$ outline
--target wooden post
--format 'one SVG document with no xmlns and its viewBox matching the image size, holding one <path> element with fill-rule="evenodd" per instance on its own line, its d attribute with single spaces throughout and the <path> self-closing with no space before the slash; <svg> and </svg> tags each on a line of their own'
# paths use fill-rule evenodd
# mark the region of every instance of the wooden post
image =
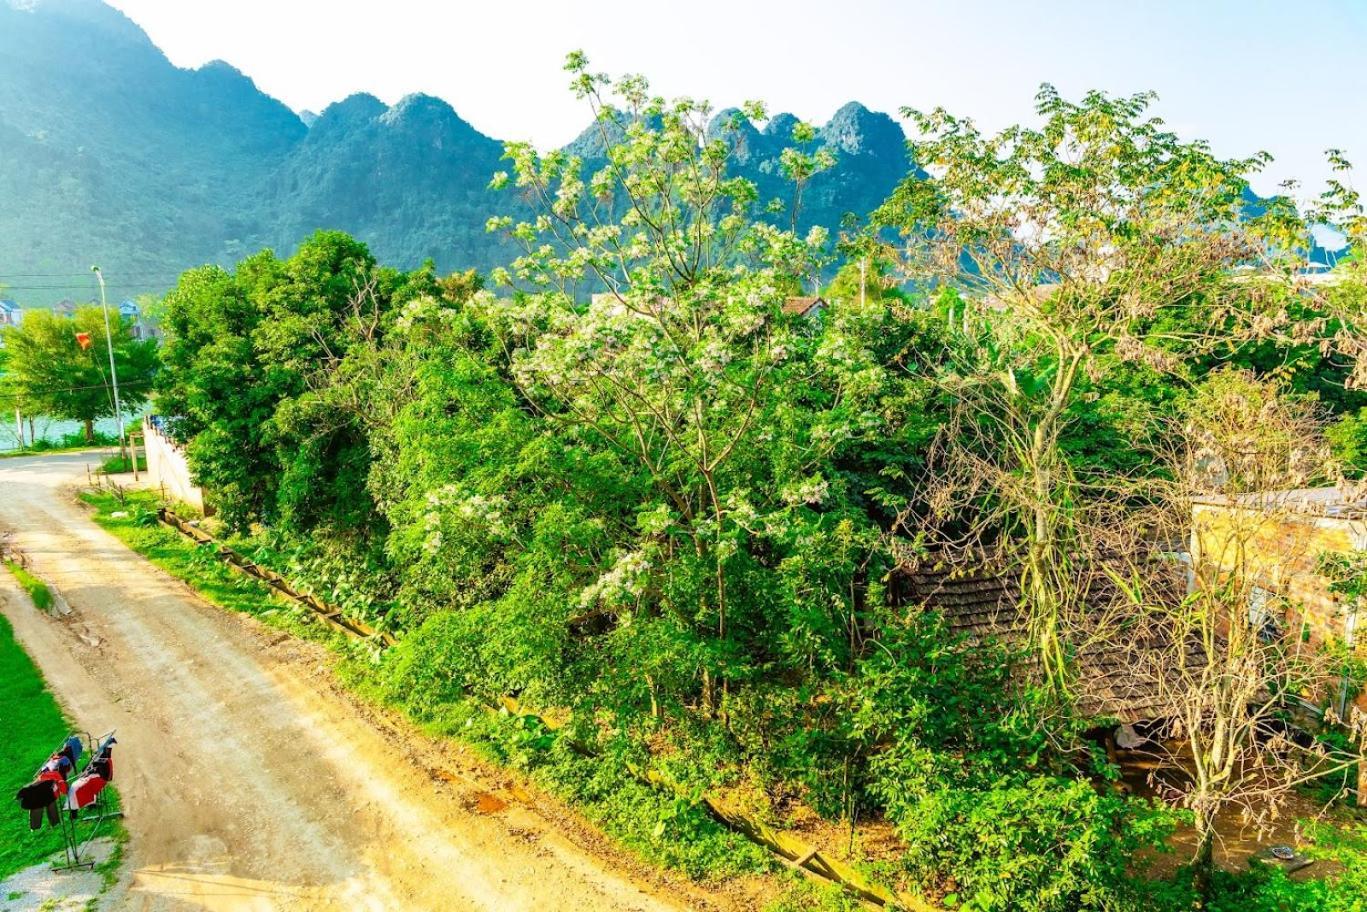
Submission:
<svg viewBox="0 0 1367 912">
<path fill-rule="evenodd" d="M 133 479 L 135 482 L 139 481 L 138 464 L 138 450 L 137 441 L 138 435 L 135 433 L 129 435 L 129 440 L 131 455 L 131 460 Z"/>
</svg>

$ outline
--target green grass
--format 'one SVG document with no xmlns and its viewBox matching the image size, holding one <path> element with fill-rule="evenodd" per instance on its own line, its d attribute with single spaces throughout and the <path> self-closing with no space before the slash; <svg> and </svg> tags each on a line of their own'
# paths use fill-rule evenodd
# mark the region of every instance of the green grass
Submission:
<svg viewBox="0 0 1367 912">
<path fill-rule="evenodd" d="M 0 615 L 0 718 L 4 724 L 4 737 L 0 739 L 0 790 L 6 802 L 5 812 L 0 815 L 0 879 L 42 861 L 63 848 L 60 833 L 46 824 L 37 832 L 29 831 L 27 813 L 18 808 L 12 797 L 17 790 L 30 781 L 35 771 L 61 743 L 70 730 L 56 701 L 46 688 L 40 672 L 16 641 L 9 622 Z"/>
<path fill-rule="evenodd" d="M 105 474 L 119 474 L 131 472 L 131 459 L 125 455 L 118 455 L 106 459 L 101 466 L 101 471 Z M 146 471 L 147 464 L 145 455 L 140 453 L 137 460 L 139 471 Z"/>
<path fill-rule="evenodd" d="M 624 847 L 650 862 L 683 871 L 703 881 L 772 869 L 772 862 L 762 850 L 716 823 L 700 806 L 673 798 L 630 777 L 620 764 L 580 756 L 555 739 L 542 740 L 518 718 L 490 712 L 473 698 L 445 704 L 434 714 L 411 704 L 376 680 L 374 657 L 366 645 L 347 638 L 314 618 L 307 610 L 277 596 L 264 585 L 225 566 L 209 547 L 199 546 L 155 520 L 157 496 L 150 492 L 128 491 L 122 504 L 112 493 L 97 491 L 81 494 L 83 501 L 95 508 L 94 520 L 139 554 L 191 586 L 205 599 L 224 608 L 254 615 L 265 622 L 309 639 L 324 641 L 339 657 L 337 671 L 342 681 L 363 700 L 398 710 L 431 736 L 459 739 L 495 765 L 520 770 L 530 781 L 574 807 Z"/>
<path fill-rule="evenodd" d="M 16 562 L 5 560 L 5 565 L 28 594 L 36 607 L 45 611 L 49 609 L 53 602 L 51 591 L 45 583 L 28 572 Z"/>
<path fill-rule="evenodd" d="M 16 458 L 39 455 L 53 455 L 99 449 L 107 446 L 107 444 L 83 444 L 71 446 L 57 446 L 36 448 L 32 447 L 27 447 L 0 452 L 0 459 Z"/>
<path fill-rule="evenodd" d="M 81 494 L 81 500 L 95 508 L 94 521 L 121 540 L 125 545 L 168 573 L 188 583 L 202 597 L 219 607 L 252 615 L 296 634 L 306 634 L 312 639 L 329 640 L 334 633 L 302 607 L 277 596 L 264 584 L 233 570 L 217 558 L 212 548 L 197 545 L 175 531 L 157 522 L 155 512 L 158 505 L 158 495 L 145 491 L 126 491 L 122 501 L 114 494 L 102 491 L 88 491 Z"/>
</svg>

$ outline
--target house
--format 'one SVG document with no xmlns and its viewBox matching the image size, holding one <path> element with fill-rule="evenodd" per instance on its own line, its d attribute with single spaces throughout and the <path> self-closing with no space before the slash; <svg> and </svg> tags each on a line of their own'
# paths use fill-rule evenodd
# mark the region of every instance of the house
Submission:
<svg viewBox="0 0 1367 912">
<path fill-rule="evenodd" d="M 73 318 L 77 309 L 76 303 L 69 299 L 64 299 L 53 306 L 52 311 L 55 315 L 67 318 Z"/>
<path fill-rule="evenodd" d="M 1075 647 L 1076 692 L 1079 712 L 1090 718 L 1112 720 L 1127 727 L 1157 722 L 1173 715 L 1172 701 L 1180 689 L 1180 677 L 1167 664 L 1174 651 L 1166 628 L 1156 625 L 1131 624 L 1124 637 L 1104 636 L 1104 631 L 1114 627 L 1118 612 L 1131 615 L 1127 603 L 1103 574 L 1088 583 L 1088 624 L 1101 635 L 1088 637 L 1086 629 Z M 903 557 L 889 578 L 892 605 L 912 610 L 933 610 L 941 616 L 948 631 L 973 643 L 995 641 L 1008 645 L 1022 645 L 1028 633 L 1029 620 L 1022 605 L 1018 573 L 985 558 L 973 561 L 958 559 Z M 1154 561 L 1154 575 L 1172 597 L 1180 599 L 1186 585 L 1185 566 L 1174 561 Z M 1199 643 L 1192 642 L 1183 651 L 1190 672 L 1200 668 L 1205 659 Z"/>
<path fill-rule="evenodd" d="M 147 337 L 147 330 L 142 321 L 140 307 L 136 302 L 130 299 L 126 299 L 118 305 L 118 312 L 121 319 L 128 322 L 133 339 L 142 339 Z"/>
<path fill-rule="evenodd" d="M 815 321 L 819 320 L 828 306 L 826 301 L 818 296 L 812 296 L 804 297 L 788 297 L 783 304 L 783 311 L 788 314 Z"/>
<path fill-rule="evenodd" d="M 22 308 L 14 301 L 0 299 L 0 327 L 17 326 L 22 323 Z"/>
<path fill-rule="evenodd" d="M 1239 561 L 1244 573 L 1256 582 L 1249 593 L 1248 619 L 1274 635 L 1284 635 L 1317 648 L 1338 642 L 1367 660 L 1367 642 L 1359 631 L 1367 621 L 1367 607 L 1332 591 L 1331 582 L 1319 571 L 1322 557 L 1367 551 L 1367 490 L 1348 484 L 1340 486 L 1203 497 L 1193 502 L 1190 550 L 1194 560 L 1204 559 L 1224 568 Z M 1355 705 L 1367 712 L 1367 692 L 1356 696 Z M 1273 611 L 1273 599 L 1280 599 L 1286 606 L 1285 612 Z M 1349 707 L 1341 705 L 1335 708 L 1344 714 Z"/>
</svg>

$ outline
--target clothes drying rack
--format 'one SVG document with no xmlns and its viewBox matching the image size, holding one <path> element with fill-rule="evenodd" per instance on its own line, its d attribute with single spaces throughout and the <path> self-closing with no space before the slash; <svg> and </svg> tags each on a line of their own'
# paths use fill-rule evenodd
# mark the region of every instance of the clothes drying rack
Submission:
<svg viewBox="0 0 1367 912">
<path fill-rule="evenodd" d="M 113 808 L 106 798 L 110 790 L 107 785 L 89 805 L 75 812 L 68 811 L 65 806 L 59 806 L 59 818 L 64 844 L 65 860 L 51 864 L 54 871 L 63 872 L 94 869 L 96 862 L 90 857 L 89 845 L 97 836 L 104 821 L 123 817 L 122 811 Z M 115 730 L 111 730 L 98 739 L 92 738 L 89 732 L 73 732 L 68 737 L 84 738 L 85 749 L 82 753 L 85 763 L 78 773 L 73 767 L 72 782 L 80 778 L 90 767 L 99 754 L 100 747 L 115 735 Z M 82 838 L 79 824 L 88 824 L 90 828 Z"/>
</svg>

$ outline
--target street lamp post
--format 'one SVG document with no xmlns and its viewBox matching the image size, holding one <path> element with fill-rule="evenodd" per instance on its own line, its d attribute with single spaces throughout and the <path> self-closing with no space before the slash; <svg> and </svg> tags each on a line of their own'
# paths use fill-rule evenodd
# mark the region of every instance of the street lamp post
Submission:
<svg viewBox="0 0 1367 912">
<path fill-rule="evenodd" d="M 101 302 L 106 333 L 106 343 L 118 430 L 120 451 L 121 455 L 126 452 L 124 431 L 124 427 L 115 361 L 112 345 L 112 335 L 107 304 L 105 282 L 99 266 L 91 266 L 92 270 L 98 281 L 101 293 Z"/>
</svg>

